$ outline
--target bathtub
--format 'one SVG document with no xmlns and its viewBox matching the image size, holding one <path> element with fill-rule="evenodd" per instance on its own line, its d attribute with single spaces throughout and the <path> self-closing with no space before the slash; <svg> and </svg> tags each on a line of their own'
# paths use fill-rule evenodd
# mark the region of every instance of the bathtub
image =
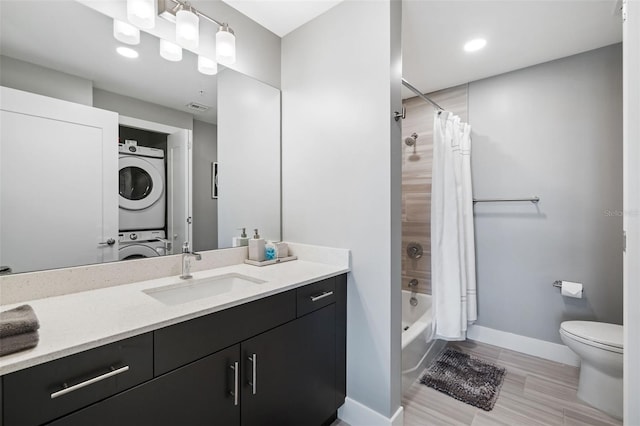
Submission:
<svg viewBox="0 0 640 426">
<path fill-rule="evenodd" d="M 445 341 L 432 340 L 432 311 L 431 296 L 402 290 L 402 387 L 404 393 L 417 378 L 426 366 L 439 352 L 445 345 Z M 411 306 L 410 300 L 413 295 L 418 301 L 417 306 Z"/>
</svg>

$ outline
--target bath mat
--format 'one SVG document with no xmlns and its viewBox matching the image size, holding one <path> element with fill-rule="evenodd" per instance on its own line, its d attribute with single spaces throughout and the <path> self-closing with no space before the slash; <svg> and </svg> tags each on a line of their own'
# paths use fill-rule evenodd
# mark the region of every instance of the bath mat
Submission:
<svg viewBox="0 0 640 426">
<path fill-rule="evenodd" d="M 505 376 L 506 370 L 454 349 L 448 347 L 430 365 L 419 381 L 423 384 L 429 386 L 454 398 L 487 411 L 492 410 L 497 398 Z"/>
</svg>

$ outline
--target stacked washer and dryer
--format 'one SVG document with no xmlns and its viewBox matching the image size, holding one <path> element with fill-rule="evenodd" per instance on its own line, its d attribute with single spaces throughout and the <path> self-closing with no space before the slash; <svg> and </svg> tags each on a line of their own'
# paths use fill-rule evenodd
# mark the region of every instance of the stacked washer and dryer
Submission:
<svg viewBox="0 0 640 426">
<path fill-rule="evenodd" d="M 124 144 L 119 144 L 119 260 L 161 256 L 167 254 L 169 242 L 166 238 L 165 228 L 166 220 L 165 212 L 166 208 L 165 171 L 164 150 L 155 148 L 138 146 L 136 141 L 126 140 Z"/>
</svg>

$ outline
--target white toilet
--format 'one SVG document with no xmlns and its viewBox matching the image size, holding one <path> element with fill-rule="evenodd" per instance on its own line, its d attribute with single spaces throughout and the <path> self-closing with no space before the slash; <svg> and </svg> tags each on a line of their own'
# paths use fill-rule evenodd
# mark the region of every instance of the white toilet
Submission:
<svg viewBox="0 0 640 426">
<path fill-rule="evenodd" d="M 566 321 L 561 324 L 560 333 L 562 341 L 580 357 L 581 361 L 578 394 L 579 398 L 590 405 L 618 419 L 622 419 L 623 415 L 623 327 L 619 325 L 587 321 Z"/>
</svg>

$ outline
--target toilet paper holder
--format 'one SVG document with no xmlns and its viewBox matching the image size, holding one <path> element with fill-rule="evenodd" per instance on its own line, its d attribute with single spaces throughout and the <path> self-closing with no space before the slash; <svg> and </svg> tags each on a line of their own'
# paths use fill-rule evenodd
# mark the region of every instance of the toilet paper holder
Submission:
<svg viewBox="0 0 640 426">
<path fill-rule="evenodd" d="M 563 289 L 562 288 L 562 280 L 555 280 L 552 285 L 557 288 Z M 584 289 L 582 289 L 581 292 L 584 292 Z"/>
</svg>

